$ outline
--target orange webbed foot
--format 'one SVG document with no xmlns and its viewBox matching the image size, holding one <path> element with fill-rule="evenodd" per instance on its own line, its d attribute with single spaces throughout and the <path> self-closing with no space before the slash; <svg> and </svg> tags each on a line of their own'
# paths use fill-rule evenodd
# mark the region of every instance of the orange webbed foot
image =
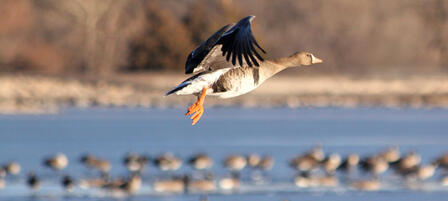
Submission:
<svg viewBox="0 0 448 201">
<path fill-rule="evenodd" d="M 186 114 L 185 114 L 186 116 L 191 115 L 190 119 L 192 119 L 192 125 L 195 125 L 199 120 L 202 116 L 204 111 L 203 106 L 203 105 L 197 102 L 188 108 L 188 110 Z"/>
<path fill-rule="evenodd" d="M 193 104 L 193 105 L 189 107 L 187 113 L 185 114 L 186 116 L 191 115 L 192 115 L 190 119 L 192 119 L 192 125 L 195 125 L 199 120 L 202 116 L 204 111 L 203 106 L 203 105 L 207 90 L 207 87 L 204 87 L 201 94 L 198 98 L 197 102 Z"/>
</svg>

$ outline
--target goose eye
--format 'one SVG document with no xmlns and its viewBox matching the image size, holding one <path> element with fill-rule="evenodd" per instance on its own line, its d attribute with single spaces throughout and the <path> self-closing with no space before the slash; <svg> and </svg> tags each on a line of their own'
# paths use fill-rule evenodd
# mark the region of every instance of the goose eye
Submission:
<svg viewBox="0 0 448 201">
<path fill-rule="evenodd" d="M 311 63 L 313 63 L 313 56 L 311 54 L 307 54 L 307 56 L 311 59 Z"/>
</svg>

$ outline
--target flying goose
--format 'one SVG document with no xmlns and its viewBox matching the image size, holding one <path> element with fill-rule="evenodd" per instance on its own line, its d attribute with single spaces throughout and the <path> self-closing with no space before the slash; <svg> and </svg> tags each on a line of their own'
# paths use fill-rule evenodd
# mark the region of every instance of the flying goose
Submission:
<svg viewBox="0 0 448 201">
<path fill-rule="evenodd" d="M 166 93 L 166 96 L 174 93 L 178 95 L 194 95 L 198 97 L 197 101 L 189 107 L 186 116 L 191 115 L 192 125 L 196 124 L 202 116 L 204 111 L 203 107 L 204 101 L 206 95 L 218 96 L 220 98 L 229 98 L 239 96 L 249 92 L 260 86 L 263 82 L 277 73 L 289 67 L 315 64 L 323 61 L 309 52 L 298 52 L 288 57 L 280 58 L 273 60 L 264 60 L 256 48 L 265 53 L 253 36 L 251 28 L 251 23 L 255 16 L 249 16 L 242 19 L 237 24 L 228 24 L 221 28 L 189 54 L 186 62 L 185 71 L 186 74 L 197 73 L 181 83 L 177 87 Z"/>
</svg>

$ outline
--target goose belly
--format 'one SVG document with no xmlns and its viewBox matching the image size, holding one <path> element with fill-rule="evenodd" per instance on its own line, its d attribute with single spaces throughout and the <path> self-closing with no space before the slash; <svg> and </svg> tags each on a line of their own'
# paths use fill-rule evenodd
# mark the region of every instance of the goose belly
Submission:
<svg viewBox="0 0 448 201">
<path fill-rule="evenodd" d="M 219 78 L 228 71 L 231 69 L 229 68 L 224 68 L 226 69 L 221 69 L 213 72 L 207 73 L 200 75 L 193 79 L 189 79 L 185 81 L 178 86 L 178 87 L 182 88 L 180 90 L 175 93 L 178 95 L 188 95 L 193 94 L 197 95 L 200 94 L 203 88 L 206 87 L 210 88 Z M 211 94 L 211 90 L 209 89 L 206 94 Z"/>
<path fill-rule="evenodd" d="M 247 73 L 242 76 L 223 76 L 223 77 L 219 79 L 212 85 L 213 93 L 209 95 L 211 95 L 216 96 L 220 98 L 230 98 L 245 94 L 257 88 L 261 83 L 261 82 L 258 78 L 251 73 Z"/>
</svg>

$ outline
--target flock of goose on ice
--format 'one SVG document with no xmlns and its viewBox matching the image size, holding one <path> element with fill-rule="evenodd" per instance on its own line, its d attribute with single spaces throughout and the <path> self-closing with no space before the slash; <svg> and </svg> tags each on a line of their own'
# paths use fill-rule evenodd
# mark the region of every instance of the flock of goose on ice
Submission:
<svg viewBox="0 0 448 201">
<path fill-rule="evenodd" d="M 129 152 L 123 159 L 123 164 L 129 172 L 125 177 L 113 178 L 108 174 L 112 166 L 109 161 L 90 154 L 80 156 L 79 162 L 90 171 L 90 175 L 76 178 L 67 174 L 63 169 L 68 166 L 69 160 L 64 154 L 59 153 L 43 159 L 42 165 L 53 172 L 52 176 L 44 179 L 56 181 L 69 193 L 76 188 L 83 189 L 96 189 L 107 192 L 116 192 L 127 195 L 134 194 L 142 188 L 152 188 L 152 191 L 160 193 L 188 193 L 192 192 L 209 193 L 220 191 L 225 191 L 229 192 L 238 191 L 239 187 L 245 184 L 261 184 L 270 182 L 270 170 L 275 168 L 275 161 L 273 157 L 266 155 L 253 154 L 241 155 L 236 154 L 228 155 L 222 162 L 223 167 L 228 170 L 228 174 L 216 176 L 211 169 L 215 161 L 205 153 L 200 153 L 185 159 L 180 158 L 168 153 L 153 157 Z M 355 153 L 344 156 L 335 153 L 325 154 L 321 146 L 316 146 L 311 149 L 290 159 L 288 165 L 296 171 L 296 175 L 291 175 L 291 181 L 299 188 L 327 188 L 343 186 L 353 189 L 373 191 L 382 189 L 382 174 L 388 171 L 392 172 L 402 184 L 412 183 L 418 185 L 423 183 L 428 179 L 434 176 L 437 171 L 441 171 L 437 180 L 441 186 L 448 186 L 448 153 L 433 159 L 431 163 L 423 164 L 421 156 L 415 150 L 402 155 L 397 147 L 391 147 L 374 154 L 362 157 Z M 40 187 L 46 183 L 37 173 L 29 172 L 21 175 L 21 165 L 17 162 L 11 161 L 3 164 L 0 169 L 0 190 L 8 187 L 9 179 L 25 183 L 29 188 L 31 193 L 38 193 Z M 160 169 L 160 176 L 155 179 L 145 179 L 146 168 L 151 165 Z M 177 171 L 184 163 L 188 164 L 191 171 L 181 174 Z M 250 170 L 241 172 L 246 168 Z"/>
</svg>

